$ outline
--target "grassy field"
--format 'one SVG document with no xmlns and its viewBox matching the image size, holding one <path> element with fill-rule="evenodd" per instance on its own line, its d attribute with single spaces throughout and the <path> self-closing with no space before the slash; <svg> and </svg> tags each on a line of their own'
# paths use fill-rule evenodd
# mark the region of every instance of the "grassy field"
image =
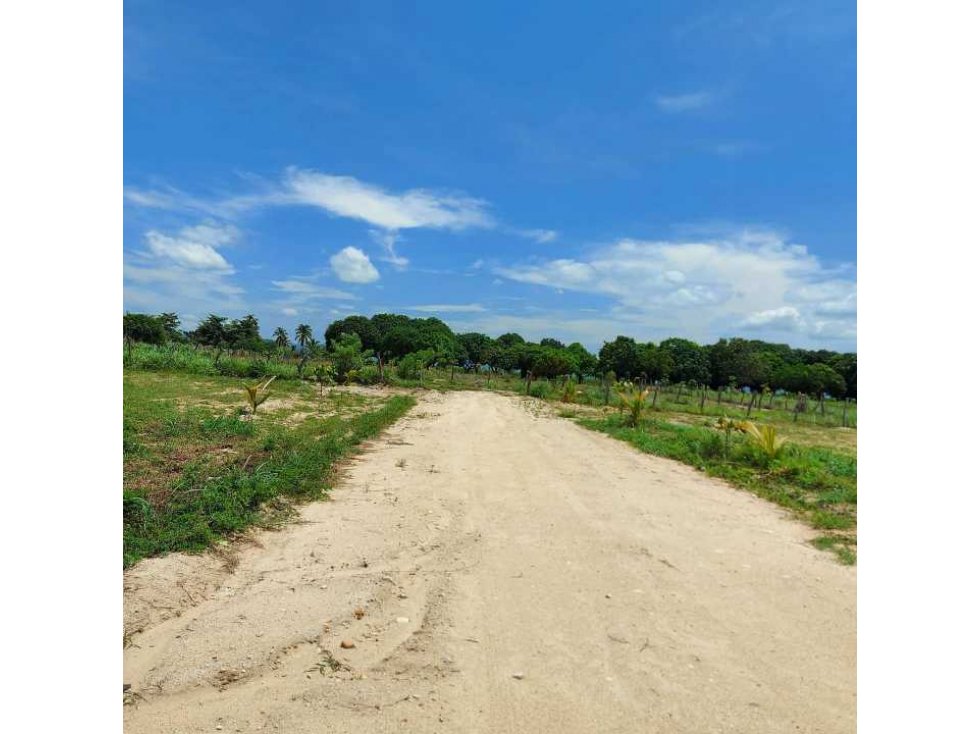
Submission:
<svg viewBox="0 0 979 734">
<path fill-rule="evenodd" d="M 415 402 L 410 396 L 381 397 L 326 390 L 321 397 L 319 387 L 298 381 L 272 383 L 271 396 L 253 416 L 247 414 L 243 379 L 169 372 L 126 371 L 124 375 L 124 474 L 123 478 L 124 566 L 130 566 L 140 559 L 173 551 L 202 551 L 217 540 L 252 525 L 275 526 L 291 515 L 293 501 L 320 498 L 328 488 L 331 469 L 363 441 L 372 438 L 406 412 Z"/>
<path fill-rule="evenodd" d="M 376 435 L 414 404 L 410 396 L 383 397 L 379 389 L 327 389 L 299 379 L 294 363 L 198 352 L 187 347 L 174 350 L 138 345 L 127 357 L 124 398 L 124 563 L 175 550 L 201 550 L 223 536 L 254 524 L 273 525 L 291 510 L 289 500 L 314 498 L 323 494 L 331 467 L 363 440 Z M 792 398 L 768 395 L 748 413 L 750 398 L 734 391 L 704 393 L 684 386 L 662 387 L 648 397 L 643 420 L 635 427 L 627 426 L 616 408 L 617 394 L 596 381 L 574 386 L 557 380 L 531 382 L 529 394 L 557 406 L 561 415 L 647 451 L 688 464 L 785 507 L 821 532 L 814 545 L 835 552 L 842 562 L 852 564 L 856 558 L 856 404 L 827 400 L 822 406 L 813 400 L 805 413 L 794 414 Z M 527 395 L 527 382 L 514 375 L 467 373 L 458 368 L 423 370 L 419 380 L 400 380 L 393 369 L 385 371 L 389 385 L 442 390 L 486 390 Z M 720 416 L 772 426 L 788 443 L 777 458 L 767 458 L 739 432 L 728 436 L 714 426 Z M 245 401 L 244 385 L 275 374 L 271 398 L 252 416 L 243 417 Z"/>
</svg>

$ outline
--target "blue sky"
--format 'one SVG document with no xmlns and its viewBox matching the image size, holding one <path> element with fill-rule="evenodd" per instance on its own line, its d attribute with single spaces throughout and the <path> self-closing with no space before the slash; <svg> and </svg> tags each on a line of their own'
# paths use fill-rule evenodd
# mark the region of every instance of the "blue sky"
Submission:
<svg viewBox="0 0 979 734">
<path fill-rule="evenodd" d="M 133 311 L 178 311 L 188 328 L 209 313 L 258 316 L 265 334 L 306 321 L 320 337 L 328 323 L 349 313 L 395 312 L 440 316 L 455 329 L 577 340 L 594 349 L 621 333 L 649 341 L 679 335 L 704 343 L 731 336 L 762 338 L 803 347 L 856 349 L 856 11 L 854 2 L 380 3 L 167 2 L 128 0 L 125 6 L 124 99 L 124 308 Z"/>
</svg>

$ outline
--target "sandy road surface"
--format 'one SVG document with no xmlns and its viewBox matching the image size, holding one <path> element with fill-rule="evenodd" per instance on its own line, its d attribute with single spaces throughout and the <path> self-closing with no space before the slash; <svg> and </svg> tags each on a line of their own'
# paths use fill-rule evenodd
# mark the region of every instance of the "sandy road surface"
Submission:
<svg viewBox="0 0 979 734">
<path fill-rule="evenodd" d="M 769 504 L 678 464 L 638 453 L 628 446 L 563 420 L 534 414 L 529 402 L 487 393 L 431 394 L 353 463 L 332 501 L 306 506 L 303 523 L 281 532 L 259 534 L 230 575 L 215 558 L 176 556 L 144 562 L 126 574 L 126 621 L 134 644 L 124 651 L 126 679 L 141 698 L 123 710 L 127 733 L 220 731 L 341 732 L 847 732 L 855 730 L 855 571 L 805 544 L 812 533 Z M 343 667 L 331 671 L 330 655 Z"/>
</svg>

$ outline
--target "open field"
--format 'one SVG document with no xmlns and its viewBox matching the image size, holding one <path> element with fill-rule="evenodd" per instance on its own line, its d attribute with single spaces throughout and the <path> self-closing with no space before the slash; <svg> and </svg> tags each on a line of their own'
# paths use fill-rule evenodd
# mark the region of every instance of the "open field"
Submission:
<svg viewBox="0 0 979 734">
<path fill-rule="evenodd" d="M 420 388 L 444 391 L 477 390 L 524 395 L 528 384 L 515 374 L 468 373 L 457 368 L 422 370 L 416 380 L 399 379 L 392 367 L 384 375 L 389 386 L 326 387 L 300 378 L 294 364 L 282 362 L 267 374 L 283 376 L 273 384 L 274 397 L 259 409 L 259 421 L 239 420 L 249 379 L 200 374 L 218 366 L 224 371 L 261 374 L 257 360 L 223 355 L 217 360 L 205 351 L 138 346 L 129 360 L 145 367 L 187 369 L 190 373 L 129 370 L 126 385 L 126 463 L 127 491 L 125 506 L 127 521 L 126 563 L 152 553 L 207 547 L 217 537 L 255 522 L 280 522 L 289 511 L 289 504 L 267 503 L 256 495 L 252 506 L 227 513 L 222 505 L 207 511 L 217 515 L 206 529 L 201 523 L 199 508 L 188 518 L 181 516 L 163 527 L 143 519 L 147 509 L 165 504 L 177 486 L 194 491 L 207 467 L 219 467 L 225 482 L 235 482 L 235 457 L 245 457 L 244 468 L 267 453 L 264 447 L 286 435 L 288 446 L 300 445 L 309 433 L 337 431 L 340 422 L 376 408 L 393 391 L 416 391 Z M 723 438 L 716 426 L 717 418 L 745 419 L 752 400 L 739 392 L 706 393 L 681 385 L 656 388 L 646 400 L 645 418 L 638 427 L 623 427 L 614 386 L 558 380 L 530 382 L 530 394 L 559 407 L 561 415 L 580 421 L 583 426 L 629 442 L 641 450 L 683 462 L 784 506 L 822 533 L 813 541 L 818 547 L 835 552 L 844 564 L 856 562 L 856 428 L 856 404 L 828 400 L 802 415 L 783 409 L 787 399 L 768 394 L 749 416 L 760 425 L 771 425 L 789 444 L 776 461 L 766 461 L 737 434 Z M 315 460 L 302 470 L 313 476 L 318 465 Z M 292 488 L 292 495 L 310 497 L 307 489 Z M 146 441 L 161 451 L 146 453 Z"/>
<path fill-rule="evenodd" d="M 403 414 L 415 401 L 409 396 L 363 395 L 339 389 L 320 395 L 320 389 L 299 381 L 275 383 L 270 396 L 254 415 L 247 413 L 242 379 L 175 373 L 127 372 L 124 377 L 124 565 L 128 566 L 142 558 L 178 550 L 203 550 L 214 542 L 256 523 L 268 527 L 280 523 L 293 512 L 290 500 L 319 498 L 325 494 L 334 465 L 365 439 L 370 438 Z"/>
<path fill-rule="evenodd" d="M 855 728 L 855 571 L 809 544 L 817 534 L 778 507 L 674 461 L 653 456 L 558 417 L 541 401 L 485 392 L 431 392 L 346 469 L 328 501 L 306 504 L 297 522 L 278 532 L 254 531 L 225 550 L 225 557 L 174 554 L 141 562 L 125 573 L 127 635 L 125 724 L 127 732 L 216 731 L 362 732 L 371 731 L 524 732 L 660 731 L 847 732 Z"/>
</svg>

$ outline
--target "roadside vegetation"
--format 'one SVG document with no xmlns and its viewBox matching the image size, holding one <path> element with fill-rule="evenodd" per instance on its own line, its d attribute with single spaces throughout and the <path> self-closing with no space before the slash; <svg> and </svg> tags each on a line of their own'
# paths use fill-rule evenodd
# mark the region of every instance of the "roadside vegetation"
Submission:
<svg viewBox="0 0 979 734">
<path fill-rule="evenodd" d="M 252 407 L 249 394 L 241 380 L 183 374 L 126 371 L 124 378 L 123 560 L 125 568 L 143 558 L 174 551 L 201 551 L 222 538 L 253 525 L 272 527 L 291 517 L 294 502 L 322 497 L 329 487 L 331 470 L 360 443 L 377 435 L 415 404 L 410 395 L 376 398 L 350 394 L 320 396 L 313 386 L 295 381 L 290 385 L 265 385 L 257 410 Z"/>
<path fill-rule="evenodd" d="M 447 390 L 489 390 L 518 394 L 553 403 L 562 415 L 653 453 L 683 462 L 781 505 L 821 532 L 814 545 L 835 552 L 843 563 L 856 562 L 856 354 L 798 349 L 756 340 L 724 339 L 706 347 L 681 338 L 646 344 L 621 335 L 593 354 L 580 344 L 545 338 L 534 344 L 511 332 L 496 338 L 477 333 L 456 334 L 438 318 L 417 319 L 401 315 L 349 316 L 328 325 L 319 342 L 311 325 L 301 323 L 291 335 L 280 326 L 265 340 L 253 315 L 236 320 L 212 314 L 191 331 L 182 331 L 176 314 L 124 315 L 124 366 L 126 370 L 126 562 L 167 550 L 204 548 L 217 537 L 275 516 L 276 497 L 310 497 L 325 471 L 360 440 L 375 434 L 408 408 L 410 398 L 391 398 L 387 403 L 334 389 L 338 384 Z M 276 408 L 276 396 L 315 403 L 320 408 Z M 357 404 L 328 413 L 338 395 Z M 167 396 L 146 397 L 146 389 L 160 390 L 166 384 Z M 221 411 L 221 395 L 234 396 Z M 296 424 L 295 414 L 315 416 Z"/>
<path fill-rule="evenodd" d="M 720 478 L 786 508 L 821 533 L 813 542 L 819 548 L 833 551 L 844 564 L 853 564 L 856 560 L 857 471 L 855 456 L 847 452 L 789 442 L 782 443 L 775 427 L 731 420 L 714 422 L 705 419 L 702 425 L 680 425 L 658 418 L 644 417 L 632 425 L 631 417 L 614 414 L 599 418 L 577 418 L 580 424 L 629 443 L 642 451 L 683 462 L 712 476 Z"/>
</svg>

